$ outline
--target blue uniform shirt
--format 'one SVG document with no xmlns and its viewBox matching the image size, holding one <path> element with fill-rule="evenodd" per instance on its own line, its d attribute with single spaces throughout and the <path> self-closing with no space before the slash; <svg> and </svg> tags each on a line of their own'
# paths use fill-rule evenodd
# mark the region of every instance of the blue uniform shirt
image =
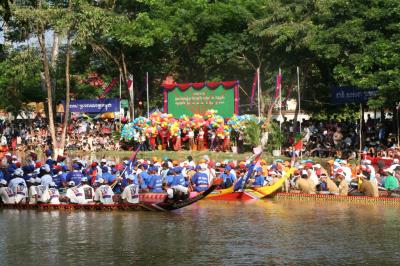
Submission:
<svg viewBox="0 0 400 266">
<path fill-rule="evenodd" d="M 253 184 L 252 185 L 256 187 L 258 186 L 262 186 L 264 185 L 265 177 L 261 175 L 257 175 L 256 177 L 255 175 L 255 180 Z"/>
<path fill-rule="evenodd" d="M 183 176 L 179 174 L 180 175 L 177 175 L 173 177 L 173 181 L 171 185 L 171 186 L 175 186 L 180 185 L 185 186 L 185 180 Z"/>
<path fill-rule="evenodd" d="M 75 185 L 79 185 L 81 182 L 81 180 L 83 176 L 83 174 L 79 171 L 74 170 L 74 171 L 68 173 L 66 177 L 66 181 L 68 182 L 72 180 L 73 181 L 75 182 Z"/>
<path fill-rule="evenodd" d="M 161 176 L 155 174 L 150 176 L 150 180 L 148 186 L 151 190 L 149 191 L 158 193 L 160 192 L 163 192 L 162 187 L 162 180 Z"/>
<path fill-rule="evenodd" d="M 198 192 L 204 191 L 208 189 L 208 176 L 204 173 L 198 172 L 194 174 L 192 178 L 192 181 L 195 185 L 195 190 Z"/>
</svg>

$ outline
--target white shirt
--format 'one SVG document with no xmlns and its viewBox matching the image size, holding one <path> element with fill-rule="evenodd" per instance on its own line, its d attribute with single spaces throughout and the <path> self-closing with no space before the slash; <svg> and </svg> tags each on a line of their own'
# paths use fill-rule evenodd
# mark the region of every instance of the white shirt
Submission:
<svg viewBox="0 0 400 266">
<path fill-rule="evenodd" d="M 15 202 L 15 195 L 12 189 L 7 187 L 1 187 L 0 190 L 0 195 L 1 199 L 4 204 L 14 204 Z"/>
<path fill-rule="evenodd" d="M 125 199 L 130 203 L 139 203 L 139 188 L 137 185 L 133 184 L 126 186 L 125 188 L 121 195 L 121 198 L 125 200 Z"/>
<path fill-rule="evenodd" d="M 46 174 L 42 176 L 41 179 L 41 185 L 46 186 L 44 187 L 48 187 L 53 180 L 51 176 L 48 174 Z"/>
<path fill-rule="evenodd" d="M 56 204 L 60 204 L 59 198 L 60 196 L 59 191 L 55 188 L 46 188 L 41 197 L 41 201 L 45 203 Z"/>
<path fill-rule="evenodd" d="M 94 192 L 93 188 L 88 185 L 84 184 L 86 185 L 78 186 L 80 187 L 77 186 L 67 189 L 66 195 L 70 200 L 71 203 L 83 204 L 87 204 L 93 202 Z"/>
<path fill-rule="evenodd" d="M 11 188 L 14 193 L 15 197 L 15 201 L 16 203 L 20 203 L 20 202 L 28 197 L 28 192 L 25 180 L 23 178 L 17 177 L 18 178 L 13 178 L 9 183 L 8 187 Z"/>
<path fill-rule="evenodd" d="M 99 201 L 104 204 L 112 204 L 114 203 L 112 197 L 114 194 L 114 193 L 109 185 L 101 185 L 101 186 L 97 188 L 95 192 L 94 199 L 95 201 Z"/>
</svg>

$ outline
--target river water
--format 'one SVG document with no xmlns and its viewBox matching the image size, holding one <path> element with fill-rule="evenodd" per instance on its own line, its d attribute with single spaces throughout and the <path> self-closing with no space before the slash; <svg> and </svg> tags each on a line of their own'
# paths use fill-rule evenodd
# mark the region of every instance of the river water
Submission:
<svg viewBox="0 0 400 266">
<path fill-rule="evenodd" d="M 0 210 L 0 265 L 175 265 L 221 265 L 322 264 L 368 264 L 372 265 L 399 264 L 400 252 L 400 207 L 346 203 L 286 201 L 224 202 L 207 200 L 172 213 L 134 212 L 56 211 Z"/>
</svg>

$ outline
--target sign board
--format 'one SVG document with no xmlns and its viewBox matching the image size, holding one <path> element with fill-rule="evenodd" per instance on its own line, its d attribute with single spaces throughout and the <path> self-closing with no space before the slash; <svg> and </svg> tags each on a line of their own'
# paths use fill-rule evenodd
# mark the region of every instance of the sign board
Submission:
<svg viewBox="0 0 400 266">
<path fill-rule="evenodd" d="M 217 110 L 219 115 L 226 118 L 238 113 L 238 91 L 239 81 L 234 81 L 230 82 L 220 82 L 198 83 L 163 85 L 164 93 L 164 112 L 169 113 L 177 117 L 184 115 L 192 116 L 195 114 L 203 114 L 208 110 L 212 109 Z"/>
<path fill-rule="evenodd" d="M 331 102 L 334 104 L 356 103 L 362 103 L 367 102 L 369 98 L 373 96 L 377 93 L 378 89 L 375 88 L 371 89 L 362 89 L 354 87 L 337 87 L 331 89 Z"/>
<path fill-rule="evenodd" d="M 115 112 L 119 112 L 120 110 L 120 103 L 119 99 L 96 99 L 94 100 L 74 100 L 70 101 L 70 112 L 83 113 L 100 113 Z M 65 102 L 63 102 L 63 105 L 65 105 Z"/>
</svg>

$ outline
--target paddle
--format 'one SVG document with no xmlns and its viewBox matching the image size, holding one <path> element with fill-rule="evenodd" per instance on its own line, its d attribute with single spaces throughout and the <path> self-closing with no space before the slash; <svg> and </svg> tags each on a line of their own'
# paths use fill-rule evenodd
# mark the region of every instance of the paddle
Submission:
<svg viewBox="0 0 400 266">
<path fill-rule="evenodd" d="M 115 180 L 111 185 L 112 190 L 115 187 L 118 182 L 120 177 L 123 176 L 125 172 L 128 168 L 128 166 L 130 167 L 133 162 L 133 160 L 134 162 L 140 149 L 142 144 L 139 144 L 139 146 L 137 148 L 130 157 L 129 160 L 130 163 L 127 165 L 126 166 L 122 172 Z M 125 178 L 124 176 L 123 179 Z"/>
<path fill-rule="evenodd" d="M 236 191 L 244 188 L 245 185 L 248 181 L 253 173 L 255 167 L 254 160 L 258 159 L 261 155 L 262 151 L 261 148 L 255 148 L 254 150 L 255 154 L 254 154 L 249 158 L 251 165 L 246 175 L 241 177 L 235 184 L 234 189 L 234 191 Z"/>
</svg>

